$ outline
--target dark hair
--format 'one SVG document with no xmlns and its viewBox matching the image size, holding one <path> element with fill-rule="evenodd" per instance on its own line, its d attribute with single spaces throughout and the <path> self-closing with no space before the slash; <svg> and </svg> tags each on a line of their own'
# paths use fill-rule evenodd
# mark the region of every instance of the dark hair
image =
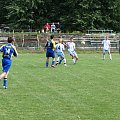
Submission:
<svg viewBox="0 0 120 120">
<path fill-rule="evenodd" d="M 54 37 L 54 35 L 51 35 L 50 38 L 53 39 Z"/>
<path fill-rule="evenodd" d="M 8 43 L 11 43 L 15 40 L 11 37 L 8 37 L 8 41 L 7 39 Z"/>
</svg>

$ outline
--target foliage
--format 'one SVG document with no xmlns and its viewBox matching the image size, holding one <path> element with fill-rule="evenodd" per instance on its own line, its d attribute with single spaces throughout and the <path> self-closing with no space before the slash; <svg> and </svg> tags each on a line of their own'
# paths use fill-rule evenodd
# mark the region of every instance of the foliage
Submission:
<svg viewBox="0 0 120 120">
<path fill-rule="evenodd" d="M 7 23 L 13 27 L 19 29 L 19 28 L 24 29 L 41 29 L 46 22 L 57 22 L 59 21 L 61 25 L 61 29 L 66 32 L 66 31 L 70 31 L 71 32 L 75 30 L 76 31 L 84 31 L 90 29 L 112 29 L 115 31 L 120 31 L 120 22 L 119 24 L 120 16 L 120 10 L 119 6 L 120 4 L 119 0 L 53 0 L 13 0 L 7 1 L 9 0 L 4 1 L 0 0 L 0 9 L 4 8 L 2 9 L 4 10 L 0 10 L 2 16 L 0 17 L 2 21 L 3 22 Z"/>
</svg>

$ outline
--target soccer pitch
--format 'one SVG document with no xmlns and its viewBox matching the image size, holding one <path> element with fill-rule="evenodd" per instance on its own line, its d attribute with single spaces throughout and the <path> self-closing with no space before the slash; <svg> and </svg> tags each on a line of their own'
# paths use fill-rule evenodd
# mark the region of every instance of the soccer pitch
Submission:
<svg viewBox="0 0 120 120">
<path fill-rule="evenodd" d="M 120 57 L 117 53 L 112 55 L 113 59 L 112 62 L 106 54 L 106 60 L 102 60 L 102 54 L 79 54 L 79 60 L 77 64 L 73 65 L 72 61 L 70 56 L 66 55 L 67 63 L 67 68 L 62 64 L 57 66 L 55 69 L 50 67 L 45 69 L 45 54 L 28 53 L 26 54 L 20 54 L 17 58 L 13 58 L 13 62 L 8 79 L 8 89 L 2 89 L 2 81 L 0 81 L 0 120 L 120 120 L 120 61 Z"/>
</svg>

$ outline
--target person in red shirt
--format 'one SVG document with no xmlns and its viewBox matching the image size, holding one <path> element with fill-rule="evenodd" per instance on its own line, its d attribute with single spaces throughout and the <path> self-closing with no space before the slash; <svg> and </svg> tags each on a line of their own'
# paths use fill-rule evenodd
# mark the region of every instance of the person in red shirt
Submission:
<svg viewBox="0 0 120 120">
<path fill-rule="evenodd" d="M 49 23 L 46 23 L 44 26 L 44 30 L 46 33 L 50 30 L 50 26 Z"/>
</svg>

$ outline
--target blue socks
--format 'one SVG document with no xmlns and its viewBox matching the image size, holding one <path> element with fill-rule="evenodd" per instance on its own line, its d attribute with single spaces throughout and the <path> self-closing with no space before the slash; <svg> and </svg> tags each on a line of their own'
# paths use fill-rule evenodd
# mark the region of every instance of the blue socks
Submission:
<svg viewBox="0 0 120 120">
<path fill-rule="evenodd" d="M 48 62 L 46 62 L 46 67 L 48 67 Z"/>
<path fill-rule="evenodd" d="M 62 58 L 59 62 L 60 65 L 61 63 L 62 62 L 64 58 Z"/>
<path fill-rule="evenodd" d="M 56 64 L 55 63 L 55 61 L 52 61 L 52 65 Z"/>
<path fill-rule="evenodd" d="M 3 86 L 6 90 L 7 86 L 7 78 L 4 78 L 3 85 Z"/>
</svg>

